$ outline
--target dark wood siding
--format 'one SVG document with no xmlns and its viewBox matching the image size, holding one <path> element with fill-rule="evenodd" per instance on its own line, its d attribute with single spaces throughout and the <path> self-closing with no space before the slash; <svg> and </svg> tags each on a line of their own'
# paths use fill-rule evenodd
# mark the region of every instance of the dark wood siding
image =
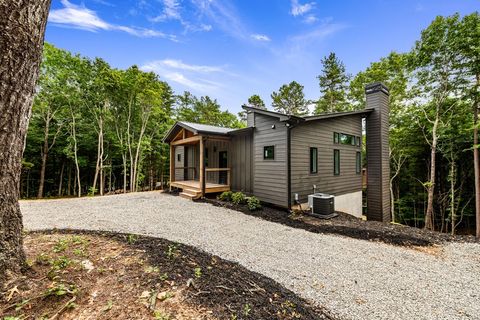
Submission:
<svg viewBox="0 0 480 320">
<path fill-rule="evenodd" d="M 367 164 L 368 162 L 367 179 L 368 183 L 367 188 L 367 218 L 370 220 L 383 221 L 387 222 L 390 221 L 390 204 L 389 181 L 390 175 L 389 152 L 389 97 L 387 93 L 383 91 L 381 85 L 375 84 L 366 97 L 367 108 L 371 108 L 375 110 L 368 116 L 366 128 L 367 146 Z"/>
<path fill-rule="evenodd" d="M 254 169 L 253 190 L 255 195 L 262 201 L 281 206 L 288 207 L 287 168 L 287 130 L 285 123 L 281 122 L 275 117 L 268 116 L 255 113 L 255 125 L 253 143 Z M 272 145 L 275 147 L 275 156 L 274 160 L 264 160 L 263 155 L 264 147 Z M 272 125 L 276 126 L 272 130 Z"/>
<path fill-rule="evenodd" d="M 361 151 L 361 147 L 339 144 L 334 144 L 333 138 L 334 132 L 349 134 L 362 137 L 362 115 L 353 115 L 336 118 L 307 122 L 301 124 L 291 129 L 291 185 L 292 199 L 294 199 L 294 193 L 298 193 L 300 202 L 306 202 L 308 194 L 313 194 L 313 185 L 317 186 L 317 192 L 321 192 L 336 195 L 340 195 L 353 192 L 357 192 L 362 190 L 362 175 L 356 173 L 356 152 Z M 318 149 L 318 172 L 313 174 L 309 171 L 310 157 L 310 147 L 314 147 Z M 340 150 L 340 175 L 334 175 L 334 149 Z"/>
<path fill-rule="evenodd" d="M 252 132 L 247 132 L 245 133 L 239 134 L 232 137 L 231 146 L 231 163 L 232 173 L 231 187 L 233 191 L 241 191 L 249 194 L 253 193 L 253 137 Z"/>
</svg>

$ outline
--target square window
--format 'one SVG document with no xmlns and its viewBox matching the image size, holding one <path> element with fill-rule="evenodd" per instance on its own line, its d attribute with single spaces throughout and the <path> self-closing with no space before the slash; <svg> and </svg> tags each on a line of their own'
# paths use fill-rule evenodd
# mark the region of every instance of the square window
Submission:
<svg viewBox="0 0 480 320">
<path fill-rule="evenodd" d="M 264 151 L 263 156 L 264 160 L 274 160 L 274 146 L 264 146 Z"/>
<path fill-rule="evenodd" d="M 334 151 L 334 175 L 340 175 L 340 150 L 336 149 Z"/>
<path fill-rule="evenodd" d="M 317 173 L 318 171 L 318 149 L 314 147 L 311 147 L 310 150 L 310 173 Z"/>
</svg>

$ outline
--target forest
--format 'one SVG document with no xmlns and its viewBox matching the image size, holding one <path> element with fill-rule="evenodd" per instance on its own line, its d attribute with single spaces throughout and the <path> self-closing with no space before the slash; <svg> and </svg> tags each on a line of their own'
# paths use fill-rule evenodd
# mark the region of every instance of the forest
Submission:
<svg viewBox="0 0 480 320">
<path fill-rule="evenodd" d="M 313 101 L 305 98 L 302 85 L 294 81 L 284 85 L 271 94 L 273 110 L 300 115 L 352 110 L 364 108 L 364 88 L 366 84 L 381 81 L 390 89 L 391 122 L 390 135 L 392 220 L 398 223 L 450 233 L 473 233 L 475 229 L 475 213 L 480 210 L 480 196 L 475 196 L 479 186 L 478 131 L 478 113 L 480 93 L 480 18 L 478 12 L 465 16 L 454 15 L 446 17 L 439 16 L 421 33 L 409 52 L 392 52 L 353 76 L 348 73 L 343 62 L 332 52 L 321 60 L 323 66 L 318 75 L 319 98 Z M 155 189 L 168 181 L 169 148 L 161 142 L 166 130 L 177 120 L 190 121 L 228 127 L 245 127 L 244 115 L 224 111 L 215 99 L 207 96 L 197 97 L 188 92 L 176 94 L 160 75 L 142 71 L 136 65 L 124 70 L 114 68 L 100 58 L 92 59 L 73 54 L 46 43 L 28 133 L 22 168 L 21 197 L 28 198 L 97 195 Z M 258 108 L 267 108 L 261 97 L 254 93 L 245 103 Z"/>
</svg>

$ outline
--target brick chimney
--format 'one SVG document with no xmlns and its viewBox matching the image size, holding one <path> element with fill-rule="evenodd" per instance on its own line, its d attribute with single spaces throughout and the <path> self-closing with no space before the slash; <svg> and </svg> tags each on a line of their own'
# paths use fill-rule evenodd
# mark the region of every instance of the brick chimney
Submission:
<svg viewBox="0 0 480 320">
<path fill-rule="evenodd" d="M 366 120 L 367 182 L 367 219 L 376 221 L 391 222 L 391 209 L 389 184 L 390 174 L 389 143 L 389 92 L 387 87 L 381 83 L 374 83 L 365 86 L 366 100 L 366 109 L 372 109 Z"/>
</svg>

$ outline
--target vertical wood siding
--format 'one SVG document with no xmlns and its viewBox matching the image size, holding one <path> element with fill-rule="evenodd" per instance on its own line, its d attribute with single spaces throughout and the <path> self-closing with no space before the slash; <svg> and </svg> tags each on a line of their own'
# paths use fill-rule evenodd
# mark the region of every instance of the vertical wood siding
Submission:
<svg viewBox="0 0 480 320">
<path fill-rule="evenodd" d="M 231 166 L 232 170 L 231 173 L 232 191 L 241 191 L 249 194 L 253 193 L 253 136 L 251 132 L 248 132 L 239 134 L 232 137 L 231 152 Z"/>
<path fill-rule="evenodd" d="M 334 144 L 333 138 L 334 132 L 349 134 L 362 137 L 362 116 L 358 115 L 351 115 L 342 117 L 315 121 L 302 123 L 298 126 L 293 128 L 291 132 L 291 181 L 292 185 L 291 190 L 293 200 L 295 192 L 299 194 L 299 200 L 306 203 L 308 195 L 313 193 L 313 184 L 317 186 L 316 192 L 328 193 L 335 195 L 340 195 L 353 192 L 357 192 L 362 190 L 362 175 L 356 173 L 356 152 L 361 151 L 361 147 L 339 144 Z M 318 173 L 310 174 L 310 147 L 314 147 L 318 149 Z M 340 175 L 334 175 L 334 149 L 340 150 Z"/>
</svg>

